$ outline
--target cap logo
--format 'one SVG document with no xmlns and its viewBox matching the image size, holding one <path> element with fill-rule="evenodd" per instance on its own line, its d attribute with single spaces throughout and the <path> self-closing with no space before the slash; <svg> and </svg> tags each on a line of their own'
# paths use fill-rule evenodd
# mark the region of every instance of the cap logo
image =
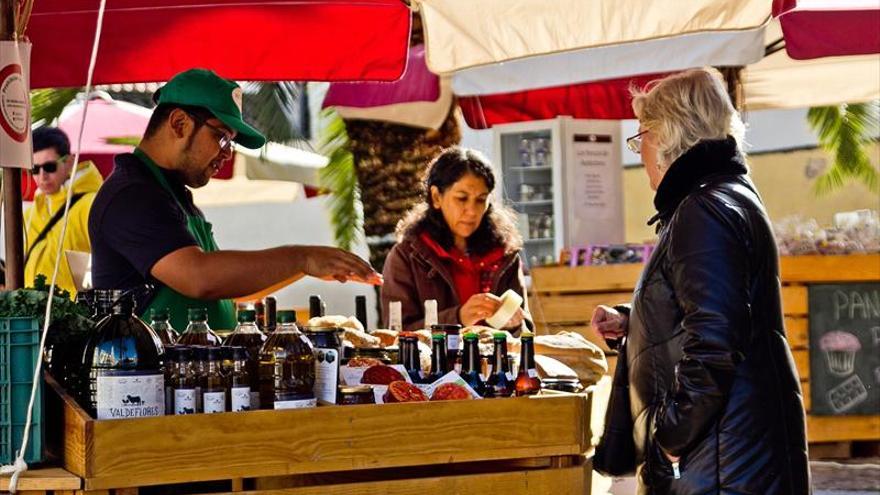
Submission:
<svg viewBox="0 0 880 495">
<path fill-rule="evenodd" d="M 242 112 L 242 89 L 239 87 L 235 87 L 232 91 L 231 95 L 233 100 L 237 107 L 240 113 Z"/>
</svg>

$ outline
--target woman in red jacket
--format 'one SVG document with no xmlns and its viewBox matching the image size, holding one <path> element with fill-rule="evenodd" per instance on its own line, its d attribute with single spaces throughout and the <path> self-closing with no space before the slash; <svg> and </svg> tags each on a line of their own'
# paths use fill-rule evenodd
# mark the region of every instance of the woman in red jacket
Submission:
<svg viewBox="0 0 880 495">
<path fill-rule="evenodd" d="M 517 335 L 523 327 L 533 328 L 528 311 L 520 253 L 522 241 L 509 210 L 492 202 L 491 195 L 495 182 L 492 166 L 482 154 L 473 150 L 455 147 L 443 151 L 429 167 L 425 184 L 425 201 L 413 208 L 397 227 L 398 243 L 393 247 L 386 260 L 383 273 L 382 302 L 384 321 L 387 326 L 389 302 L 401 301 L 403 327 L 407 330 L 424 328 L 424 300 L 435 299 L 438 304 L 438 319 L 441 324 L 476 325 L 492 315 L 501 307 L 501 294 L 510 289 L 522 296 L 523 304 L 503 328 Z"/>
</svg>

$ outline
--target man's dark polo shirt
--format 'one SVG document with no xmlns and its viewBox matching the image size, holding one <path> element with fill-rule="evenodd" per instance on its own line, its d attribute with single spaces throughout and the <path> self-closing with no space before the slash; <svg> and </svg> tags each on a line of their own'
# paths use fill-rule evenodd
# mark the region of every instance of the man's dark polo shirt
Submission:
<svg viewBox="0 0 880 495">
<path fill-rule="evenodd" d="M 168 254 L 181 248 L 198 244 L 187 228 L 186 218 L 175 200 L 158 182 L 141 160 L 131 153 L 116 155 L 114 170 L 98 191 L 89 216 L 89 232 L 92 250 L 92 281 L 95 289 L 127 289 L 149 283 L 162 286 L 149 274 L 155 263 Z M 191 194 L 173 173 L 162 169 L 167 180 L 191 214 L 202 215 L 201 211 L 194 205 Z M 142 312 L 147 301 L 139 298 L 138 310 Z"/>
</svg>

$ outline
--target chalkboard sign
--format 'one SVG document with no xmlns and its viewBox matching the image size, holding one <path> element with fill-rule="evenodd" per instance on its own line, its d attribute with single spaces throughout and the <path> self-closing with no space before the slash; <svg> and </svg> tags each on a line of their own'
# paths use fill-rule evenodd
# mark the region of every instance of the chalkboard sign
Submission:
<svg viewBox="0 0 880 495">
<path fill-rule="evenodd" d="M 810 375 L 812 402 L 811 415 L 855 415 L 880 414 L 880 283 L 851 283 L 849 284 L 815 285 L 809 287 Z"/>
</svg>

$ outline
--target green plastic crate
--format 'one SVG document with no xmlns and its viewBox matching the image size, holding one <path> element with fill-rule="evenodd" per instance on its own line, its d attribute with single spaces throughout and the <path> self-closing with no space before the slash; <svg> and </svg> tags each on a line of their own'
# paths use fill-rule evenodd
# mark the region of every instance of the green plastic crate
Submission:
<svg viewBox="0 0 880 495">
<path fill-rule="evenodd" d="M 41 329 L 36 318 L 14 318 L 0 318 L 0 462 L 7 464 L 15 461 L 16 451 L 20 448 L 25 426 L 25 420 L 32 387 L 34 366 L 38 358 Z M 43 462 L 44 428 L 43 380 L 41 376 L 33 411 L 29 443 L 24 458 L 27 463 Z"/>
</svg>

